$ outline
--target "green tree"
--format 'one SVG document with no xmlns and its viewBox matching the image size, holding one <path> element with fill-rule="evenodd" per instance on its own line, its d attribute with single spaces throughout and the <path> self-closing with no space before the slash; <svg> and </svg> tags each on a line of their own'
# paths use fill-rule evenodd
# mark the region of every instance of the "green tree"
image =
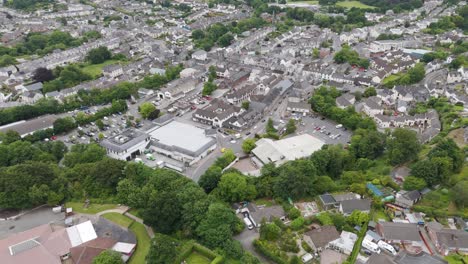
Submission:
<svg viewBox="0 0 468 264">
<path fill-rule="evenodd" d="M 145 102 L 139 106 L 139 112 L 143 118 L 147 119 L 155 110 L 156 112 L 156 108 L 152 103 L 148 102 Z"/>
<path fill-rule="evenodd" d="M 92 64 L 99 64 L 111 59 L 112 55 L 112 54 L 108 49 L 107 47 L 102 46 L 97 48 L 96 48 L 89 51 L 86 57 L 86 60 L 90 62 Z"/>
<path fill-rule="evenodd" d="M 246 110 L 250 109 L 249 108 L 250 102 L 248 101 L 244 101 L 243 103 L 242 101 L 242 106 L 241 107 Z"/>
<path fill-rule="evenodd" d="M 55 122 L 54 120 L 53 126 L 54 132 L 55 134 L 59 134 L 71 131 L 77 127 L 77 125 L 72 117 L 66 117 L 62 118 L 58 118 Z"/>
<path fill-rule="evenodd" d="M 148 255 L 146 256 L 146 260 L 148 264 L 164 264 L 173 263 L 177 255 L 177 247 L 179 242 L 173 238 L 169 236 L 161 234 L 155 234 L 155 237 L 152 239 L 150 249 Z"/>
<path fill-rule="evenodd" d="M 403 184 L 403 188 L 406 190 L 420 190 L 424 189 L 427 185 L 427 184 L 423 178 L 419 178 L 414 176 L 410 176 L 406 177 Z"/>
<path fill-rule="evenodd" d="M 245 153 L 249 154 L 256 146 L 256 140 L 252 138 L 248 138 L 244 140 L 242 144 L 242 149 Z"/>
<path fill-rule="evenodd" d="M 376 96 L 377 94 L 376 89 L 374 87 L 370 87 L 366 89 L 363 94 L 363 97 L 367 98 L 372 96 Z"/>
<path fill-rule="evenodd" d="M 121 257 L 121 254 L 115 251 L 111 250 L 106 250 L 102 252 L 101 252 L 98 256 L 94 258 L 92 263 L 95 264 L 122 264 L 124 263 Z"/>
<path fill-rule="evenodd" d="M 251 200 L 255 198 L 257 193 L 254 185 L 248 183 L 246 176 L 236 173 L 228 173 L 221 176 L 221 179 L 216 190 L 217 195 L 223 200 L 230 203 L 234 202 L 247 201 Z"/>
<path fill-rule="evenodd" d="M 206 193 L 209 193 L 217 187 L 222 175 L 222 168 L 221 168 L 217 166 L 211 166 L 202 174 L 198 182 L 199 185 L 204 189 Z"/>
<path fill-rule="evenodd" d="M 211 95 L 217 88 L 216 84 L 215 84 L 212 82 L 206 82 L 203 87 L 202 91 L 202 95 L 206 96 L 207 95 Z"/>
<path fill-rule="evenodd" d="M 286 125 L 286 130 L 285 132 L 287 135 L 295 133 L 295 132 L 297 128 L 294 120 L 293 119 L 289 119 L 288 123 Z"/>
<path fill-rule="evenodd" d="M 468 181 L 460 181 L 453 187 L 452 191 L 453 195 L 453 199 L 457 206 L 461 208 L 465 208 L 466 205 L 468 205 L 468 192 L 466 191 L 468 187 Z"/>
<path fill-rule="evenodd" d="M 260 230 L 260 235 L 261 239 L 267 240 L 270 241 L 275 241 L 280 238 L 281 232 L 281 228 L 276 225 L 277 224 L 271 223 L 265 223 L 261 225 Z"/>
<path fill-rule="evenodd" d="M 398 128 L 392 132 L 391 136 L 388 141 L 387 147 L 387 151 L 391 165 L 395 165 L 401 164 L 415 159 L 421 148 L 420 144 L 417 137 L 416 132 L 410 130 Z"/>
<path fill-rule="evenodd" d="M 275 133 L 278 131 L 274 128 L 273 121 L 271 118 L 269 118 L 266 125 L 266 132 L 269 133 Z"/>
</svg>

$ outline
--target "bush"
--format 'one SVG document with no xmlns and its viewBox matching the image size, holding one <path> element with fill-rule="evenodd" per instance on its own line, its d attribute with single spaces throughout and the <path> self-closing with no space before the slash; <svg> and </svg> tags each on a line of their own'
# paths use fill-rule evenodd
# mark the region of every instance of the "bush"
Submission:
<svg viewBox="0 0 468 264">
<path fill-rule="evenodd" d="M 301 229 L 304 225 L 305 223 L 305 219 L 303 217 L 299 217 L 297 218 L 291 222 L 291 229 L 296 231 Z"/>
<path fill-rule="evenodd" d="M 289 210 L 288 214 L 288 218 L 292 220 L 296 219 L 301 216 L 301 214 L 300 210 L 294 207 L 293 207 Z"/>
<path fill-rule="evenodd" d="M 313 253 L 314 251 L 308 244 L 307 242 L 303 241 L 302 240 L 302 244 L 301 242 L 302 247 L 305 251 L 309 253 Z"/>
<path fill-rule="evenodd" d="M 289 263 L 284 259 L 287 259 L 287 255 L 283 252 L 282 252 L 266 241 L 258 240 L 258 239 L 253 241 L 253 244 L 256 249 L 262 254 L 269 259 L 278 264 L 285 264 Z"/>
</svg>

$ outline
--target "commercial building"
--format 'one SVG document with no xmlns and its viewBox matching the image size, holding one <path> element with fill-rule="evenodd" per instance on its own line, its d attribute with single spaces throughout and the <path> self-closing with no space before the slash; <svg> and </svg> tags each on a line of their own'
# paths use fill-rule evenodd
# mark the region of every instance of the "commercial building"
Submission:
<svg viewBox="0 0 468 264">
<path fill-rule="evenodd" d="M 142 154 L 149 144 L 150 142 L 150 136 L 147 134 L 133 129 L 129 129 L 114 137 L 104 140 L 99 144 L 106 149 L 108 156 L 116 159 L 125 160 L 129 161 L 135 158 L 139 155 Z"/>
<path fill-rule="evenodd" d="M 59 117 L 55 115 L 47 115 L 45 116 L 30 120 L 25 120 L 17 122 L 0 127 L 0 132 L 4 133 L 10 130 L 17 132 L 22 137 L 32 134 L 37 131 L 44 130 L 49 128 L 53 128 L 53 124 Z"/>
<path fill-rule="evenodd" d="M 266 138 L 261 139 L 256 143 L 257 147 L 251 151 L 256 156 L 252 159 L 256 163 L 262 163 L 257 165 L 267 164 L 272 162 L 277 166 L 289 161 L 310 156 L 314 152 L 322 148 L 325 142 L 308 134 L 304 134 L 276 141 Z"/>
<path fill-rule="evenodd" d="M 174 121 L 172 121 L 162 126 L 158 126 L 149 130 L 147 132 L 151 139 L 151 144 L 150 148 L 152 149 L 157 153 L 165 156 L 171 159 L 181 162 L 186 166 L 190 166 L 197 162 L 208 155 L 212 151 L 216 148 L 216 139 L 207 135 L 205 130 L 192 125 Z"/>
</svg>

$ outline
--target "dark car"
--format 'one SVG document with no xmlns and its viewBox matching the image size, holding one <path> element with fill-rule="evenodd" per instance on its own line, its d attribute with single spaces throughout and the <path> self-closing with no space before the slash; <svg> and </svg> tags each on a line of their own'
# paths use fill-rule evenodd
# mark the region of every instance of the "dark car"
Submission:
<svg viewBox="0 0 468 264">
<path fill-rule="evenodd" d="M 325 117 L 321 117 L 321 120 L 325 120 Z"/>
<path fill-rule="evenodd" d="M 265 119 L 261 121 L 263 122 L 262 123 L 266 121 Z"/>
<path fill-rule="evenodd" d="M 247 132 L 246 134 L 247 136 L 251 134 L 251 132 Z"/>
</svg>

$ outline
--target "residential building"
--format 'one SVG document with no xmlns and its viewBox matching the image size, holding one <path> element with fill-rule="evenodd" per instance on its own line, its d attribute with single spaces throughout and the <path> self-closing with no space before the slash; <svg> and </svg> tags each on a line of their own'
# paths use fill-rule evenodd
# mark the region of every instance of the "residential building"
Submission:
<svg viewBox="0 0 468 264">
<path fill-rule="evenodd" d="M 444 228 L 439 224 L 435 224 L 429 225 L 428 223 L 426 229 L 430 237 L 436 248 L 441 255 L 446 256 L 452 253 L 464 254 L 468 254 L 468 234 L 465 230 L 461 230 Z"/>
<path fill-rule="evenodd" d="M 232 117 L 241 115 L 240 114 L 245 110 L 241 108 L 230 104 L 225 102 L 220 99 L 214 99 L 208 107 L 203 109 L 197 109 L 192 115 L 193 120 L 199 122 L 203 123 L 208 124 L 214 127 L 223 127 L 223 124 Z"/>
<path fill-rule="evenodd" d="M 354 210 L 360 211 L 365 213 L 369 213 L 371 208 L 371 200 L 365 199 L 353 199 L 351 200 L 345 200 L 340 202 L 339 211 L 346 216 L 351 214 Z"/>
<path fill-rule="evenodd" d="M 305 234 L 303 234 L 309 238 L 312 245 L 308 245 L 311 246 L 314 250 L 315 251 L 319 251 L 319 249 L 325 249 L 328 243 L 337 239 L 341 237 L 337 230 L 335 226 L 321 226 L 308 231 Z"/>
<path fill-rule="evenodd" d="M 401 191 L 396 194 L 395 203 L 395 204 L 404 208 L 410 208 L 422 198 L 422 196 L 419 190 L 415 190 L 411 191 Z"/>
</svg>

